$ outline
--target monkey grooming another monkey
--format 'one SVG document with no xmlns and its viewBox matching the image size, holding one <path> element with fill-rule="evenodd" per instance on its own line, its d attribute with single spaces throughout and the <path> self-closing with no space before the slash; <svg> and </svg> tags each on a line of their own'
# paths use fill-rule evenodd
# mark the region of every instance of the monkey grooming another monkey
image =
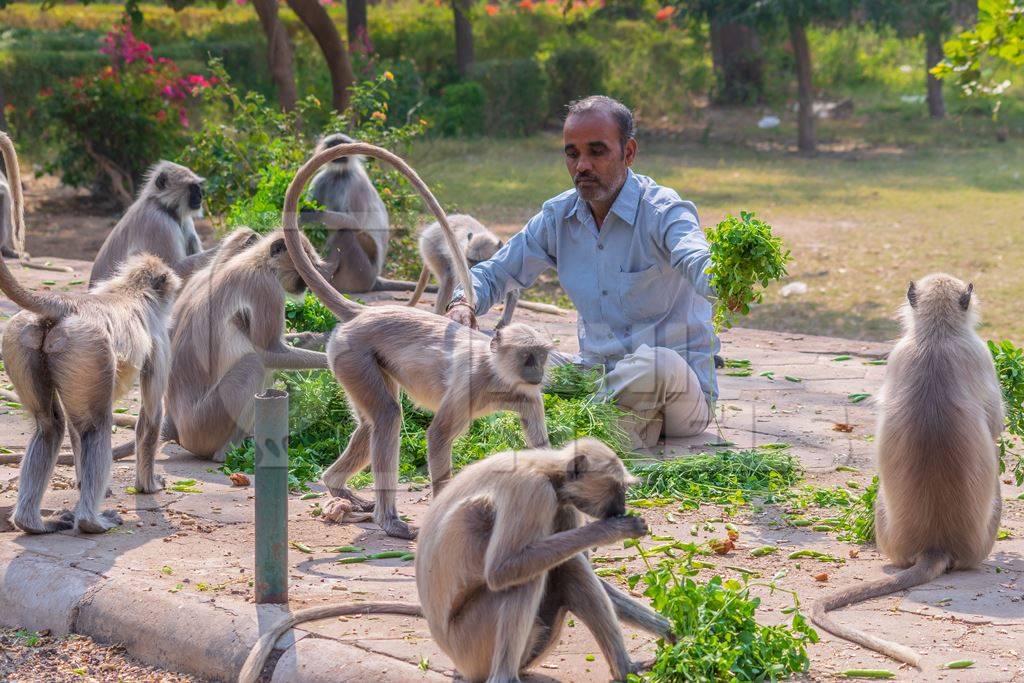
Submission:
<svg viewBox="0 0 1024 683">
<path fill-rule="evenodd" d="M 631 661 L 623 641 L 619 620 L 667 640 L 674 640 L 668 620 L 596 576 L 585 554 L 592 547 L 644 536 L 648 530 L 643 518 L 624 516 L 626 488 L 633 481 L 614 452 L 599 441 L 587 438 L 573 442 L 561 449 L 497 453 L 462 470 L 430 506 L 418 543 L 416 577 L 421 604 L 377 603 L 320 606 L 297 611 L 263 634 L 246 660 L 238 683 L 255 683 L 277 639 L 296 624 L 317 619 L 360 614 L 394 614 L 426 617 L 433 637 L 455 663 L 460 675 L 471 681 L 514 682 L 556 642 L 568 611 L 584 623 L 595 637 L 616 681 L 642 668 Z M 598 519 L 581 527 L 581 513 Z"/>
<path fill-rule="evenodd" d="M 455 288 L 455 272 L 450 254 L 445 243 L 440 224 L 435 222 L 424 228 L 419 240 L 420 253 L 424 263 L 415 289 L 407 305 L 415 307 L 424 292 L 431 273 L 438 280 L 439 286 L 434 308 L 434 313 L 443 314 Z M 463 214 L 452 214 L 448 219 L 470 268 L 491 258 L 503 245 L 502 240 L 471 216 Z M 506 296 L 503 314 L 498 327 L 510 324 L 519 296 L 519 290 L 510 290 Z"/>
<path fill-rule="evenodd" d="M 136 200 L 106 238 L 95 259 L 90 277 L 89 288 L 112 276 L 122 262 L 135 253 L 148 252 L 161 258 L 185 280 L 211 257 L 213 252 L 203 252 L 193 219 L 201 214 L 203 179 L 185 167 L 168 161 L 160 161 L 148 171 L 145 183 Z"/>
<path fill-rule="evenodd" d="M 986 558 L 996 539 L 1001 513 L 996 440 L 1004 429 L 1004 413 L 999 382 L 991 354 L 974 330 L 977 322 L 972 286 L 946 274 L 932 274 L 909 286 L 907 303 L 901 310 L 904 334 L 890 354 L 879 402 L 880 410 L 876 440 L 880 485 L 875 508 L 875 531 L 879 549 L 902 571 L 890 577 L 852 587 L 818 601 L 812 608 L 812 622 L 833 634 L 913 666 L 919 666 L 920 656 L 909 648 L 835 622 L 827 611 L 931 582 L 946 571 L 975 568 Z"/>
<path fill-rule="evenodd" d="M 645 535 L 648 529 L 642 518 L 625 516 L 626 489 L 633 481 L 614 452 L 598 440 L 586 438 L 571 443 L 561 450 L 539 450 L 499 453 L 471 465 L 459 473 L 429 507 L 416 552 L 416 581 L 422 608 L 435 641 L 453 661 L 459 673 L 469 681 L 519 681 L 520 673 L 540 660 L 557 641 L 568 610 L 584 623 L 597 641 L 616 681 L 623 681 L 640 667 L 631 661 L 623 641 L 619 619 L 667 640 L 673 639 L 669 621 L 598 578 L 585 554 L 591 548 Z M 581 526 L 580 512 L 598 520 Z"/>
<path fill-rule="evenodd" d="M 102 533 L 121 523 L 116 511 L 99 512 L 109 482 L 112 459 L 111 432 L 113 404 L 141 377 L 142 403 L 136 433 L 136 488 L 139 493 L 151 493 L 163 487 L 163 480 L 152 471 L 162 414 L 161 401 L 168 371 L 167 319 L 181 282 L 172 269 L 156 256 L 139 253 L 126 262 L 113 278 L 86 294 L 38 293 L 23 289 L 0 258 L 0 288 L 23 310 L 11 318 L 4 329 L 2 347 L 5 366 L 25 410 L 32 414 L 37 426 L 22 463 L 18 499 L 10 521 L 28 533 L 49 533 L 74 527 L 82 533 Z M 69 427 L 81 494 L 75 511 L 46 521 L 41 517 L 41 500 L 56 462 L 66 423 Z M 20 184 L 20 171 L 12 140 L 0 132 L 0 146 L 12 183 Z M 19 194 L 14 216 L 19 225 L 24 217 Z"/>
<path fill-rule="evenodd" d="M 392 153 L 366 143 L 338 145 L 313 156 L 297 173 L 286 193 L 284 212 L 285 237 L 297 268 L 312 290 L 342 323 L 333 331 L 326 346 L 332 372 L 345 390 L 359 423 L 343 455 L 324 473 L 323 480 L 334 495 L 349 498 L 363 511 L 374 510 L 374 520 L 389 536 L 415 538 L 415 530 L 399 519 L 395 506 L 401 421 L 400 387 L 418 404 L 436 413 L 427 432 L 429 471 L 435 495 L 451 477 L 451 451 L 454 440 L 469 427 L 472 419 L 500 410 L 515 410 L 520 416 L 528 444 L 534 448 L 548 445 L 541 389 L 545 362 L 551 346 L 529 327 L 514 323 L 490 337 L 434 314 L 405 306 L 364 306 L 340 296 L 319 273 L 302 250 L 296 215 L 297 202 L 305 182 L 319 166 L 340 155 L 364 154 L 388 161 L 408 178 L 439 220 L 452 254 L 463 254 L 437 201 L 412 169 Z M 345 486 L 349 478 L 367 465 L 370 461 L 378 497 L 375 505 L 361 499 Z M 469 282 L 468 268 L 463 258 L 452 259 L 462 283 Z"/>
<path fill-rule="evenodd" d="M 255 240 L 252 232 L 245 228 L 227 238 L 215 260 L 188 283 L 174 305 L 171 338 L 171 374 L 165 401 L 167 413 L 163 435 L 196 455 L 222 462 L 228 449 L 252 432 L 254 396 L 269 380 L 274 369 L 328 369 L 326 354 L 292 347 L 283 342 L 285 294 L 304 294 L 306 286 L 293 261 L 280 230 Z M 299 246 L 308 262 L 321 263 L 311 244 L 300 234 Z"/>
</svg>

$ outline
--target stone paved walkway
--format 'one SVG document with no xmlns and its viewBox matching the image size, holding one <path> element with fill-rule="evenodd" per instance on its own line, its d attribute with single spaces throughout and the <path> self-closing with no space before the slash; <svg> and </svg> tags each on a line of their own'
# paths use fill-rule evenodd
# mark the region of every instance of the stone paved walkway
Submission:
<svg viewBox="0 0 1024 683">
<path fill-rule="evenodd" d="M 133 482 L 133 461 L 115 463 L 112 504 L 124 514 L 125 526 L 102 536 L 57 535 L 32 537 L 11 531 L 5 520 L 16 497 L 18 467 L 0 467 L 0 625 L 61 629 L 41 616 L 72 587 L 57 586 L 30 605 L 15 605 L 18 582 L 48 561 L 74 571 L 82 591 L 95 591 L 94 601 L 116 600 L 119 587 L 152 596 L 153 604 L 166 605 L 170 634 L 184 642 L 208 644 L 204 654 L 183 663 L 174 648 L 153 642 L 162 632 L 145 624 L 107 634 L 107 638 L 126 641 L 131 652 L 145 661 L 218 678 L 227 675 L 228 665 L 216 671 L 222 634 L 208 632 L 197 615 L 219 613 L 232 618 L 252 610 L 253 544 L 253 488 L 236 488 L 210 463 L 195 459 L 178 447 L 166 446 L 157 467 L 171 481 L 194 478 L 201 493 L 162 492 L 142 497 L 124 493 Z M 724 335 L 722 356 L 751 361 L 752 375 L 738 378 L 720 370 L 719 422 L 725 438 L 742 448 L 769 442 L 788 442 L 806 469 L 808 482 L 818 486 L 870 481 L 874 411 L 869 400 L 853 404 L 848 394 L 876 392 L 886 368 L 864 364 L 885 354 L 886 345 L 735 329 Z M 881 656 L 827 636 L 810 649 L 812 665 L 808 680 L 827 680 L 847 668 L 884 668 L 899 672 L 902 680 L 1023 681 L 1024 673 L 1024 501 L 1016 500 L 1023 490 L 1004 483 L 1004 522 L 1013 537 L 1000 542 L 981 570 L 954 574 L 906 594 L 877 600 L 841 611 L 842 619 L 914 647 L 924 654 L 924 672 L 901 669 Z M 288 638 L 274 681 L 327 672 L 335 680 L 428 680 L 451 673 L 451 664 L 431 641 L 424 623 L 418 619 L 369 616 L 318 622 L 301 628 L 297 644 Z M 388 538 L 370 525 L 329 525 L 309 515 L 314 502 L 292 497 L 289 503 L 289 536 L 314 552 L 289 551 L 292 607 L 359 600 L 416 600 L 412 564 L 394 559 L 343 565 L 328 549 L 343 545 L 363 546 L 368 552 L 393 549 L 414 550 L 414 544 Z M 871 545 L 839 566 L 828 565 L 825 584 L 811 578 L 824 568 L 816 562 L 787 560 L 785 554 L 751 559 L 748 550 L 770 542 L 786 550 L 809 548 L 847 557 L 852 546 L 824 533 L 778 525 L 778 509 L 744 511 L 735 521 L 740 531 L 739 548 L 702 573 L 703 580 L 716 573 L 737 574 L 725 565 L 741 566 L 770 576 L 782 568 L 789 572 L 783 583 L 798 592 L 805 603 L 830 590 L 891 571 Z M 609 675 L 592 638 L 581 625 L 565 629 L 560 643 L 530 680 L 605 681 Z M 721 516 L 720 508 L 705 505 L 700 511 L 681 512 L 668 508 L 643 511 L 654 533 L 690 540 L 691 524 Z M 575 350 L 575 322 L 571 318 L 519 311 L 518 318 L 546 331 L 563 351 Z M 22 453 L 30 434 L 28 421 L 15 409 L 0 414 L 0 447 Z M 59 466 L 44 504 L 53 510 L 74 503 L 73 469 Z M 671 441 L 650 454 L 654 457 L 675 457 L 712 448 L 719 438 L 713 430 L 694 439 Z M 68 261 L 80 270 L 76 276 L 25 270 L 18 274 L 26 282 L 56 281 L 55 289 L 88 277 L 88 264 Z M 403 489 L 398 498 L 401 511 L 421 520 L 428 503 L 428 491 Z M 783 620 L 784 596 L 765 594 L 759 617 L 768 623 Z M 336 648 L 344 645 L 371 654 L 363 667 L 342 667 Z M 615 562 L 635 571 L 639 564 L 633 552 L 611 547 L 598 550 L 594 557 L 625 557 Z M 628 642 L 638 658 L 654 651 L 647 637 L 628 630 Z M 938 670 L 940 664 L 959 659 L 976 660 L 975 668 L 958 672 Z M 131 430 L 117 431 L 114 443 L 132 438 Z M 714 533 L 700 532 L 699 540 L 724 534 L 719 523 Z M 851 432 L 835 431 L 836 423 L 852 425 Z M 858 472 L 836 471 L 838 465 L 858 468 Z M 254 637 L 242 632 L 229 635 L 235 640 Z M 125 404 L 133 414 L 138 408 L 134 400 Z M 3 299 L 0 310 L 12 310 Z"/>
</svg>

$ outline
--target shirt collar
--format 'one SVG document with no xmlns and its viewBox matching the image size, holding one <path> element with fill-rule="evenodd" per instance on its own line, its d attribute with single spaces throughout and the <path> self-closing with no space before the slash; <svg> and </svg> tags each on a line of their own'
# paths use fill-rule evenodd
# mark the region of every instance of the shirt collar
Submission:
<svg viewBox="0 0 1024 683">
<path fill-rule="evenodd" d="M 615 214 L 626 223 L 633 227 L 635 221 L 639 201 L 642 193 L 639 180 L 630 168 L 627 172 L 627 177 L 618 195 L 609 212 Z M 591 213 L 584 200 L 577 192 L 575 203 L 568 213 L 568 217 L 577 216 L 581 221 Z"/>
</svg>

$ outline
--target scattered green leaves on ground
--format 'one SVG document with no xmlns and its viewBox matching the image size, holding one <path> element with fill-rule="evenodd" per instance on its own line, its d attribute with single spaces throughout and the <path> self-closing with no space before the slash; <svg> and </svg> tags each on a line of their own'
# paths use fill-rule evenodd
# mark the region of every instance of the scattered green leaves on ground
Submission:
<svg viewBox="0 0 1024 683">
<path fill-rule="evenodd" d="M 761 448 L 746 450 L 724 450 L 709 454 L 701 454 L 673 460 L 630 463 L 630 469 L 641 481 L 629 490 L 634 505 L 638 499 L 666 498 L 682 502 L 684 507 L 696 508 L 703 503 L 716 503 L 728 505 L 741 505 L 756 497 L 770 498 L 799 481 L 802 475 L 797 459 L 784 448 Z"/>
</svg>

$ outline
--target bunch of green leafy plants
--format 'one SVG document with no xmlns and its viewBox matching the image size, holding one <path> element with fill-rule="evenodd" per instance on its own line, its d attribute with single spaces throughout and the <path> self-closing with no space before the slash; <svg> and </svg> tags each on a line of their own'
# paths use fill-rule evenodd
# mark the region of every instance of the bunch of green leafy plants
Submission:
<svg viewBox="0 0 1024 683">
<path fill-rule="evenodd" d="M 354 419 L 341 388 L 328 371 L 291 371 L 280 373 L 278 381 L 290 394 L 289 479 L 291 489 L 302 490 L 321 477 L 322 471 L 342 453 L 355 426 Z M 619 423 L 624 412 L 611 402 L 594 401 L 591 395 L 581 390 L 576 396 L 543 395 L 550 442 L 555 447 L 585 436 L 596 438 L 606 443 L 622 456 L 627 454 L 629 442 Z M 496 452 L 526 447 L 518 414 L 502 411 L 474 421 L 467 432 L 453 444 L 453 465 L 456 470 Z M 405 481 L 422 481 L 428 473 L 426 433 L 432 418 L 431 412 L 415 406 L 403 393 L 402 398 L 403 414 L 399 468 L 400 478 Z M 299 331 L 318 331 L 328 326 L 319 305 L 307 298 L 305 307 L 294 307 L 296 315 L 290 322 Z M 223 468 L 224 473 L 240 471 L 253 472 L 255 447 L 248 439 L 230 452 Z M 353 479 L 353 486 L 360 487 L 373 482 L 368 473 L 362 473 Z M 573 371 L 563 369 L 561 386 L 566 386 Z"/>
<path fill-rule="evenodd" d="M 638 546 L 647 568 L 645 573 L 629 577 L 628 584 L 632 590 L 643 583 L 643 594 L 651 600 L 653 608 L 670 620 L 676 640 L 674 644 L 660 639 L 653 666 L 646 673 L 629 675 L 629 683 L 680 683 L 686 681 L 752 681 L 779 680 L 807 671 L 809 664 L 807 645 L 818 642 L 818 636 L 799 609 L 799 599 L 795 592 L 782 588 L 778 583 L 786 574 L 781 571 L 769 581 L 756 580 L 744 573 L 740 579 L 725 579 L 717 575 L 705 583 L 695 580 L 699 570 L 693 563 L 693 556 L 702 550 L 696 544 L 685 544 L 682 556 L 665 550 L 665 557 L 652 562 L 654 558 Z M 750 591 L 756 587 L 789 593 L 794 603 L 781 611 L 792 615 L 791 622 L 768 626 L 758 623 L 755 616 L 761 600 Z M 672 550 L 680 549 L 679 543 Z"/>
<path fill-rule="evenodd" d="M 544 393 L 565 398 L 575 398 L 588 397 L 595 394 L 603 378 L 603 367 L 586 368 L 572 363 L 567 363 L 554 367 L 548 371 L 545 383 Z"/>
<path fill-rule="evenodd" d="M 330 310 L 311 292 L 307 292 L 301 303 L 290 299 L 285 302 L 285 319 L 287 330 L 294 332 L 330 332 L 338 324 L 338 320 Z"/>
<path fill-rule="evenodd" d="M 678 459 L 630 464 L 630 471 L 641 480 L 629 490 L 632 500 L 663 498 L 682 502 L 683 506 L 694 509 L 705 503 L 714 503 L 733 506 L 745 504 L 755 498 L 770 500 L 787 490 L 801 479 L 802 473 L 798 460 L 783 447 L 762 447 L 748 450 L 727 450 L 690 456 Z"/>
<path fill-rule="evenodd" d="M 763 289 L 771 283 L 787 275 L 786 263 L 790 260 L 789 250 L 784 250 L 781 239 L 773 234 L 771 226 L 758 218 L 751 212 L 741 211 L 739 218 L 729 215 L 716 226 L 707 230 L 711 264 L 707 271 L 710 277 L 710 284 L 717 295 L 713 313 L 713 323 L 717 332 L 731 327 L 739 315 L 749 314 L 751 304 L 761 302 L 763 298 Z"/>
<path fill-rule="evenodd" d="M 801 511 L 788 517 L 789 524 L 836 534 L 839 540 L 863 545 L 874 541 L 874 515 L 878 489 L 878 479 L 876 475 L 864 490 L 858 494 L 852 481 L 846 487 L 836 486 L 829 488 L 806 486 L 792 490 L 780 497 L 791 509 Z M 814 512 L 804 512 L 813 508 Z"/>
<path fill-rule="evenodd" d="M 1002 390 L 1006 419 L 1006 434 L 999 439 L 1000 467 L 1001 473 L 1008 468 L 1013 472 L 1017 486 L 1024 485 L 1024 452 L 1019 451 L 1024 434 L 1024 349 L 1017 347 L 1009 340 L 999 342 L 989 341 L 988 346 L 993 358 Z"/>
</svg>

